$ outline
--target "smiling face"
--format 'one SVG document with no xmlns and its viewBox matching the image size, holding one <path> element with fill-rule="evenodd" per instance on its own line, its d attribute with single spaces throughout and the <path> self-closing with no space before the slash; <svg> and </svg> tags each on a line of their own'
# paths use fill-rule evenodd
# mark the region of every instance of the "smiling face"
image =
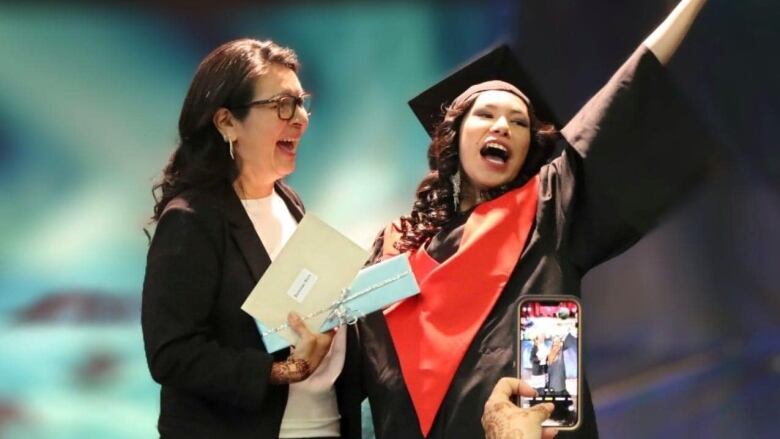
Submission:
<svg viewBox="0 0 780 439">
<path fill-rule="evenodd" d="M 290 120 L 283 120 L 278 117 L 276 104 L 270 103 L 252 106 L 244 119 L 233 121 L 232 137 L 236 150 L 240 173 L 251 173 L 253 178 L 271 182 L 281 179 L 294 171 L 298 144 L 308 125 L 308 113 L 299 106 Z M 270 99 L 284 95 L 301 96 L 304 92 L 296 73 L 289 68 L 276 64 L 270 64 L 265 73 L 256 80 L 255 91 L 252 101 Z"/>
<path fill-rule="evenodd" d="M 460 165 L 468 183 L 474 190 L 485 191 L 509 183 L 517 177 L 527 155 L 530 144 L 530 122 L 527 106 L 524 101 L 514 94 L 504 91 L 489 90 L 481 93 L 476 99 L 471 108 L 464 117 L 459 130 L 459 149 Z"/>
</svg>

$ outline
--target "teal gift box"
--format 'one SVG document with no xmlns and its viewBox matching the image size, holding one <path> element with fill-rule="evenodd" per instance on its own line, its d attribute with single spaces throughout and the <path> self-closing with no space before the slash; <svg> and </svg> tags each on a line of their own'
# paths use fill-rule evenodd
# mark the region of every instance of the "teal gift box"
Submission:
<svg viewBox="0 0 780 439">
<path fill-rule="evenodd" d="M 373 312 L 387 307 L 395 303 L 419 293 L 419 288 L 409 263 L 408 254 L 402 254 L 383 261 L 361 270 L 351 284 L 349 288 L 342 292 L 341 297 L 328 308 L 318 311 L 317 314 L 326 312 L 330 314 L 320 328 L 320 332 L 325 332 L 344 324 L 352 324 L 359 318 Z M 266 327 L 260 321 L 255 320 L 268 352 L 272 353 L 289 347 L 290 343 L 273 330 Z M 305 321 L 307 316 L 302 316 Z"/>
</svg>

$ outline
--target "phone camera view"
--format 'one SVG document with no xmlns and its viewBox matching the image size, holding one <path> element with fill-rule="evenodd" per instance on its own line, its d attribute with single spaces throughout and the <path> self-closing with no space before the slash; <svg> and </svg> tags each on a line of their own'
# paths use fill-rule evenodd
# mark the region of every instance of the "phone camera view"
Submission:
<svg viewBox="0 0 780 439">
<path fill-rule="evenodd" d="M 520 377 L 538 391 L 538 397 L 520 399 L 521 406 L 528 407 L 545 402 L 554 404 L 555 408 L 550 418 L 542 425 L 563 427 L 576 425 L 578 416 L 577 411 L 578 404 L 579 354 L 578 334 L 579 326 L 579 307 L 577 301 L 528 301 L 520 307 L 520 335 L 519 339 L 520 365 Z"/>
</svg>

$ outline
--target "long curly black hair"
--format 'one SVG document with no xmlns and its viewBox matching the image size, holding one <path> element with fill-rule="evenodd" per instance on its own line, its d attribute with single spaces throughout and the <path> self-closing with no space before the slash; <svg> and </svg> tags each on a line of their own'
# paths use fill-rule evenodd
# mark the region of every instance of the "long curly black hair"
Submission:
<svg viewBox="0 0 780 439">
<path fill-rule="evenodd" d="M 234 160 L 230 158 L 228 147 L 213 122 L 213 116 L 220 107 L 228 108 L 237 119 L 244 120 L 250 108 L 242 106 L 252 99 L 257 78 L 266 73 L 269 64 L 283 65 L 297 73 L 299 65 L 295 52 L 291 49 L 280 46 L 271 41 L 262 41 L 251 39 L 239 39 L 224 44 L 213 51 L 199 64 L 183 104 L 179 120 L 179 142 L 163 172 L 162 179 L 153 186 L 152 193 L 155 200 L 152 222 L 158 221 L 168 203 L 183 191 L 193 188 L 208 188 L 225 182 L 232 183 L 238 175 L 238 169 Z"/>
<path fill-rule="evenodd" d="M 445 108 L 443 120 L 437 126 L 428 149 L 429 173 L 423 178 L 416 191 L 416 199 L 409 215 L 401 217 L 399 230 L 401 237 L 394 245 L 397 250 L 404 252 L 416 249 L 434 237 L 439 231 L 456 213 L 451 178 L 460 168 L 458 131 L 463 120 L 480 94 L 476 94 L 461 102 Z M 539 120 L 535 115 L 531 106 L 529 106 L 531 141 L 528 154 L 517 177 L 505 185 L 491 189 L 482 195 L 484 199 L 493 199 L 515 188 L 520 187 L 536 174 L 551 156 L 556 142 L 560 135 L 553 125 Z"/>
</svg>

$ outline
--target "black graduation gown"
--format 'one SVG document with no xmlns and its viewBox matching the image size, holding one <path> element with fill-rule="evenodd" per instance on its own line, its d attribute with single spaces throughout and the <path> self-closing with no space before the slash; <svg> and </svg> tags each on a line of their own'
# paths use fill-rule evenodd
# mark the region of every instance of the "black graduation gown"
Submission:
<svg viewBox="0 0 780 439">
<path fill-rule="evenodd" d="M 429 438 L 477 438 L 485 436 L 480 421 L 485 401 L 499 378 L 515 375 L 513 342 L 515 337 L 517 303 L 522 295 L 569 294 L 580 296 L 581 279 L 590 268 L 626 250 L 657 223 L 662 214 L 685 195 L 712 167 L 716 151 L 715 144 L 675 90 L 661 64 L 647 48 L 640 46 L 607 83 L 575 116 L 562 131 L 559 147 L 562 152 L 540 170 L 539 197 L 534 227 L 506 286 L 473 340 L 459 366 L 436 416 Z M 362 372 L 363 388 L 369 398 L 377 438 L 422 438 L 420 427 L 400 370 L 398 359 L 383 314 L 375 312 L 358 323 L 357 330 L 362 349 Z M 598 438 L 590 392 L 586 383 L 583 390 L 583 420 L 578 432 L 560 432 L 559 438 Z M 458 233 L 455 226 L 444 233 Z"/>
</svg>

